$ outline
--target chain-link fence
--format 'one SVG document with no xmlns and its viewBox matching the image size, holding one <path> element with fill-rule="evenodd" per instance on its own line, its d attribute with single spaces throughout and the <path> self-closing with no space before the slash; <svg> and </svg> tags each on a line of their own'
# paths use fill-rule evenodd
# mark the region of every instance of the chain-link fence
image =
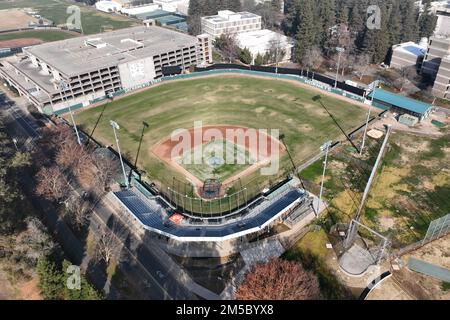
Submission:
<svg viewBox="0 0 450 320">
<path fill-rule="evenodd" d="M 190 182 L 181 180 L 174 177 L 171 183 L 154 182 L 154 185 L 160 195 L 164 197 L 172 206 L 186 213 L 199 218 L 215 218 L 229 215 L 254 204 L 265 191 L 275 188 L 276 186 L 285 184 L 292 174 L 292 170 L 285 169 L 280 171 L 278 174 L 269 178 L 263 176 L 263 179 L 260 175 L 244 180 L 238 179 L 225 186 L 221 196 L 215 199 L 210 199 L 206 200 L 198 196 L 197 190 Z"/>
<path fill-rule="evenodd" d="M 422 241 L 422 245 L 437 239 L 445 235 L 450 232 L 450 214 L 447 214 L 447 215 L 432 221 L 429 226 L 426 234 Z"/>
</svg>

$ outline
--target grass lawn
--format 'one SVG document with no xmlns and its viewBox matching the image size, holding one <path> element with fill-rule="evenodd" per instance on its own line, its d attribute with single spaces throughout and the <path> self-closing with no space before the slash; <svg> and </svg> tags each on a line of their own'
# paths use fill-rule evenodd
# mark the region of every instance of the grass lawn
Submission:
<svg viewBox="0 0 450 320">
<path fill-rule="evenodd" d="M 327 266 L 327 262 L 331 257 L 331 250 L 326 248 L 326 243 L 329 242 L 326 232 L 322 229 L 315 231 L 310 231 L 291 248 L 283 254 L 283 258 L 298 261 L 307 270 L 314 272 L 318 278 L 321 292 L 324 298 L 329 299 L 349 299 L 353 297 L 345 288 L 331 271 L 331 269 Z"/>
<path fill-rule="evenodd" d="M 95 138 L 106 145 L 113 145 L 113 133 L 109 123 L 112 118 L 122 126 L 119 135 L 121 149 L 131 161 L 135 157 L 142 128 L 142 120 L 150 124 L 145 132 L 138 165 L 146 171 L 150 178 L 158 180 L 171 180 L 175 174 L 151 152 L 151 147 L 163 139 L 170 136 L 175 129 L 183 128 L 188 129 L 194 127 L 194 121 L 202 121 L 204 125 L 222 124 L 235 125 L 258 129 L 279 129 L 285 136 L 285 140 L 296 162 L 300 162 L 317 153 L 321 144 L 330 139 L 337 140 L 342 135 L 321 105 L 312 100 L 317 93 L 285 81 L 228 75 L 167 83 L 115 101 L 108 104 L 94 134 Z M 345 130 L 349 131 L 364 122 L 366 112 L 364 108 L 334 98 L 323 96 L 323 102 Z M 77 121 L 86 132 L 91 132 L 104 106 L 79 111 L 76 116 Z M 290 166 L 286 155 L 281 163 Z M 271 179 L 268 175 L 263 179 Z"/>
<path fill-rule="evenodd" d="M 41 40 L 45 42 L 48 42 L 68 39 L 77 36 L 74 34 L 69 32 L 54 30 L 33 30 L 31 31 L 15 32 L 3 34 L 0 34 L 0 41 L 28 38 L 36 38 Z"/>
<path fill-rule="evenodd" d="M 385 157 L 381 171 L 377 177 L 370 195 L 365 212 L 365 223 L 391 236 L 394 245 L 403 245 L 422 239 L 426 232 L 431 221 L 450 213 L 450 155 L 448 151 L 450 146 L 450 128 L 443 128 L 445 135 L 440 138 L 421 137 L 399 133 L 394 133 L 390 140 L 388 152 Z"/>
<path fill-rule="evenodd" d="M 203 181 L 209 178 L 216 178 L 223 181 L 237 173 L 249 167 L 252 159 L 248 151 L 241 147 L 225 140 L 216 140 L 201 145 L 185 153 L 185 155 L 176 161 L 184 167 L 188 171 L 202 181 Z M 226 164 L 227 154 L 235 156 L 233 159 L 238 163 Z M 196 163 L 195 156 L 197 152 L 201 158 Z"/>
<path fill-rule="evenodd" d="M 80 7 L 81 11 L 81 21 L 84 33 L 87 34 L 93 34 L 103 32 L 105 28 L 119 29 L 129 27 L 138 24 L 139 22 L 124 16 L 120 16 L 99 12 L 93 7 L 86 6 L 78 2 L 63 0 L 17 0 L 13 1 L 0 1 L 0 9 L 19 8 L 32 8 L 40 15 L 52 21 L 57 25 L 66 23 L 70 14 L 66 13 L 69 6 L 76 5 Z"/>
<path fill-rule="evenodd" d="M 439 138 L 423 137 L 400 132 L 394 132 L 389 139 L 387 151 L 384 156 L 382 165 L 373 183 L 362 217 L 362 222 L 366 225 L 389 237 L 392 241 L 394 247 L 400 247 L 422 239 L 426 232 L 431 221 L 450 213 L 450 155 L 449 151 L 450 131 L 448 127 L 440 129 L 445 134 Z M 356 185 L 352 179 L 357 175 L 343 154 L 348 155 L 344 148 L 338 152 L 332 152 L 326 175 L 324 196 L 330 205 L 327 211 L 327 215 L 323 217 L 328 227 L 337 223 L 348 223 L 355 215 L 367 178 L 361 178 L 361 185 Z M 319 160 L 300 174 L 304 179 L 313 183 L 316 188 L 320 184 L 322 164 Z M 367 162 L 372 165 L 375 161 L 372 156 Z M 373 146 L 374 154 L 380 146 Z M 373 139 L 368 139 L 369 144 L 374 143 Z"/>
</svg>

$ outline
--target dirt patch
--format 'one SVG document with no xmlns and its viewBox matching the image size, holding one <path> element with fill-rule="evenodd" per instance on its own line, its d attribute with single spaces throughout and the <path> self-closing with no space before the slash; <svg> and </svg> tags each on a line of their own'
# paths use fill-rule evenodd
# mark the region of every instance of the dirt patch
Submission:
<svg viewBox="0 0 450 320">
<path fill-rule="evenodd" d="M 43 300 L 42 296 L 41 295 L 40 290 L 38 287 L 38 280 L 39 279 L 35 278 L 25 283 L 19 287 L 20 298 L 24 300 Z"/>
<path fill-rule="evenodd" d="M 35 45 L 43 43 L 44 42 L 40 39 L 34 38 L 23 38 L 19 39 L 9 40 L 0 41 L 0 48 L 15 48 L 29 46 Z"/>
<path fill-rule="evenodd" d="M 17 29 L 29 27 L 30 22 L 34 23 L 38 23 L 38 19 L 31 16 L 22 11 L 15 9 L 10 9 L 6 10 L 0 10 L 0 31 Z"/>
</svg>

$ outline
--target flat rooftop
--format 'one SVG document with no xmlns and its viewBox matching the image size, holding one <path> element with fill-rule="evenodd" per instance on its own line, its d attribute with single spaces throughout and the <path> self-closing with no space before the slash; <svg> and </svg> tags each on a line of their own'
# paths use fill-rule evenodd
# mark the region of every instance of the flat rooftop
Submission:
<svg viewBox="0 0 450 320">
<path fill-rule="evenodd" d="M 376 89 L 374 99 L 405 109 L 418 114 L 426 114 L 432 106 L 423 102 L 406 97 L 397 94 L 381 89 Z M 371 98 L 373 93 L 372 91 L 368 96 Z"/>
<path fill-rule="evenodd" d="M 277 197 L 271 200 L 267 199 L 250 210 L 247 215 L 222 225 L 205 225 L 177 224 L 170 221 L 169 216 L 175 213 L 161 201 L 157 197 L 150 199 L 140 196 L 138 190 L 128 190 L 113 193 L 116 197 L 127 209 L 146 229 L 168 237 L 183 241 L 219 241 L 234 238 L 262 230 L 266 226 L 296 205 L 307 199 L 307 195 L 304 191 L 294 188 L 286 191 Z"/>
<path fill-rule="evenodd" d="M 397 50 L 417 57 L 424 56 L 426 52 L 426 48 L 424 48 L 418 44 L 417 44 L 413 42 L 408 42 L 400 44 L 394 46 L 394 50 Z"/>
<path fill-rule="evenodd" d="M 260 16 L 253 13 L 244 11 L 242 12 L 235 12 L 237 13 L 227 10 L 223 10 L 225 11 L 219 11 L 217 15 L 207 16 L 201 18 L 204 19 L 213 23 L 218 23 L 231 21 L 235 21 L 247 19 L 260 18 Z"/>
<path fill-rule="evenodd" d="M 142 58 L 153 56 L 180 48 L 194 45 L 198 42 L 196 38 L 179 32 L 156 26 L 147 27 L 143 26 L 138 26 L 104 33 L 74 38 L 35 46 L 24 50 L 37 57 L 62 73 L 71 76 L 112 66 Z"/>
<path fill-rule="evenodd" d="M 238 33 L 235 37 L 241 45 L 250 49 L 250 51 L 261 52 L 270 49 L 270 48 L 274 41 L 280 41 L 280 44 L 284 47 L 291 45 L 293 46 L 293 40 L 283 35 L 273 31 L 267 29 L 258 30 Z"/>
</svg>

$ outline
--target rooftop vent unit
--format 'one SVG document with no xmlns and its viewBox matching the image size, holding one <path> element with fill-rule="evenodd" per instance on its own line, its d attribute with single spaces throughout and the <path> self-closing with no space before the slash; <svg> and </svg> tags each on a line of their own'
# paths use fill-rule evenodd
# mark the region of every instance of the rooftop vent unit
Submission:
<svg viewBox="0 0 450 320">
<path fill-rule="evenodd" d="M 94 47 L 98 49 L 103 48 L 107 46 L 107 43 L 102 41 L 101 38 L 92 38 L 94 39 L 89 39 L 85 41 L 85 45 Z"/>
<path fill-rule="evenodd" d="M 123 39 L 119 42 L 124 43 L 131 43 L 137 46 L 137 48 L 143 47 L 144 45 L 143 43 L 136 40 L 129 38 L 125 38 L 127 39 Z"/>
</svg>

